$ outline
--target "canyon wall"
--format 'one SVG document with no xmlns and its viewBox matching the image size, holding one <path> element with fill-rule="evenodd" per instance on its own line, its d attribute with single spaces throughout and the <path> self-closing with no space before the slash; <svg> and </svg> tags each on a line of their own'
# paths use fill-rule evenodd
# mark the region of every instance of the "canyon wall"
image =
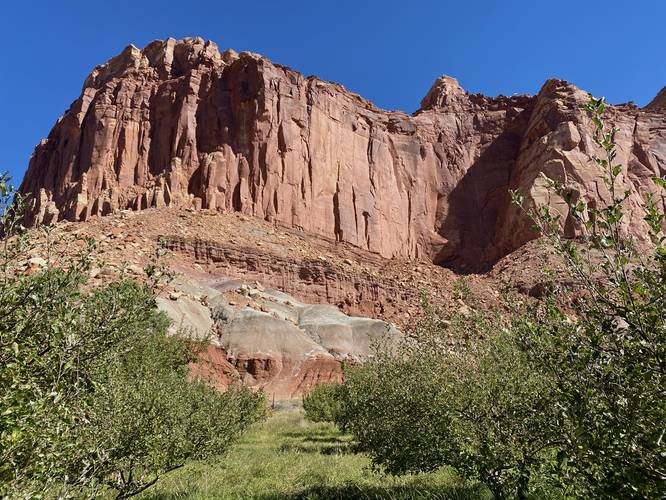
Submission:
<svg viewBox="0 0 666 500">
<path fill-rule="evenodd" d="M 34 152 L 20 192 L 32 194 L 29 224 L 48 223 L 61 219 L 81 220 L 126 209 L 139 210 L 150 207 L 177 206 L 239 212 L 359 247 L 388 258 L 425 259 L 462 270 L 481 271 L 534 237 L 528 220 L 510 204 L 509 189 L 520 189 L 529 203 L 547 203 L 563 213 L 563 230 L 575 235 L 577 228 L 566 216 L 564 201 L 549 193 L 544 176 L 564 182 L 578 197 L 603 204 L 610 196 L 593 158 L 592 125 L 582 108 L 588 95 L 565 81 L 548 80 L 536 96 L 487 97 L 465 92 L 452 77 L 438 78 L 414 114 L 382 110 L 339 85 L 303 75 L 252 53 L 220 52 L 214 43 L 197 38 L 153 42 L 142 50 L 131 46 L 105 64 L 95 68 L 85 82 L 81 94 Z M 640 237 L 644 232 L 640 203 L 645 192 L 657 192 L 651 177 L 666 175 L 666 94 L 664 90 L 644 110 L 630 104 L 609 107 L 608 120 L 618 128 L 618 161 L 626 167 L 621 188 L 628 191 L 626 228 Z"/>
</svg>

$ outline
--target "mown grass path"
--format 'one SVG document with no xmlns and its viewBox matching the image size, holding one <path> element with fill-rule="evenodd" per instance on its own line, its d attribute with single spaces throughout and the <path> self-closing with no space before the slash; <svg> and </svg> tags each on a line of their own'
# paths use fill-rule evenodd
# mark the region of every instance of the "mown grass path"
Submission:
<svg viewBox="0 0 666 500">
<path fill-rule="evenodd" d="M 264 423 L 255 427 L 227 454 L 214 463 L 191 463 L 181 470 L 159 481 L 157 485 L 141 497 L 146 500 L 187 499 L 355 499 L 470 499 L 487 498 L 478 487 L 466 485 L 448 471 L 397 478 L 374 472 L 370 467 L 370 460 L 362 454 L 355 453 L 349 436 L 343 434 L 332 425 L 311 423 L 305 420 L 301 410 L 291 409 L 277 412 Z"/>
</svg>

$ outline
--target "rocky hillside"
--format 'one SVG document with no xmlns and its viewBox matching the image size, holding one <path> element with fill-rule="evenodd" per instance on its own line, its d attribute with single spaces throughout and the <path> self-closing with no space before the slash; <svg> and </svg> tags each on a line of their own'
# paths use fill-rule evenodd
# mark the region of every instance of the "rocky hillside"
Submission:
<svg viewBox="0 0 666 500">
<path fill-rule="evenodd" d="M 189 38 L 153 42 L 141 50 L 133 46 L 91 72 L 80 96 L 36 149 L 20 191 L 33 194 L 30 223 L 48 223 L 62 219 L 78 221 L 127 209 L 138 210 L 168 206 L 229 212 L 239 212 L 336 241 L 385 257 L 424 259 L 461 270 L 484 270 L 534 237 L 525 218 L 510 203 L 508 190 L 519 188 L 531 202 L 546 202 L 564 214 L 564 231 L 574 235 L 577 227 L 567 219 L 562 200 L 549 196 L 543 176 L 567 183 L 578 197 L 604 202 L 610 196 L 592 159 L 591 124 L 581 108 L 587 94 L 565 81 L 548 80 L 536 96 L 489 97 L 465 92 L 452 77 L 438 78 L 414 114 L 382 110 L 340 85 L 305 76 L 253 53 L 220 52 L 213 42 Z M 666 175 L 666 108 L 664 90 L 643 110 L 629 104 L 611 107 L 607 117 L 618 127 L 619 162 L 627 167 L 623 188 L 629 191 L 627 229 L 642 235 L 642 214 L 636 208 L 644 193 L 655 189 L 650 177 Z"/>
<path fill-rule="evenodd" d="M 122 276 L 142 280 L 144 267 L 150 263 L 159 239 L 163 240 L 167 250 L 163 262 L 175 275 L 175 280 L 158 288 L 158 305 L 173 319 L 172 334 L 182 331 L 210 341 L 200 362 L 192 366 L 194 372 L 211 378 L 214 385 L 223 388 L 237 378 L 277 399 L 298 398 L 319 383 L 340 380 L 343 362 L 361 362 L 373 353 L 373 345 L 395 341 L 403 328 L 416 322 L 420 315 L 420 291 L 427 290 L 433 303 L 450 312 L 472 314 L 475 307 L 488 308 L 500 304 L 501 276 L 469 276 L 465 280 L 476 305 L 466 305 L 454 272 L 431 263 L 384 259 L 348 244 L 336 242 L 237 213 L 221 214 L 214 211 L 168 207 L 135 211 L 126 210 L 103 217 L 93 216 L 85 222 L 54 222 L 49 232 L 31 230 L 33 247 L 24 261 L 18 262 L 17 272 L 31 274 L 57 260 L 66 264 L 94 238 L 98 246 L 91 256 L 90 285 L 98 288 Z M 508 262 L 503 273 L 516 277 L 515 267 L 525 268 L 524 264 Z M 538 275 L 521 276 L 521 288 L 529 292 L 529 280 Z M 452 345 L 464 339 L 452 335 L 446 340 Z"/>
</svg>

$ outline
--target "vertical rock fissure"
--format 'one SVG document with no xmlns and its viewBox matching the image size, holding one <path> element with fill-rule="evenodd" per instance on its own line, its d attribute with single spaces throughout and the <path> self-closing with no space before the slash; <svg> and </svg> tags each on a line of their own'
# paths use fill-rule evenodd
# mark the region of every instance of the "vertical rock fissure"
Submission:
<svg viewBox="0 0 666 500">
<path fill-rule="evenodd" d="M 343 232 L 341 226 L 340 201 L 340 163 L 338 162 L 336 185 L 335 192 L 333 198 L 334 231 L 336 237 L 336 241 L 343 241 Z"/>
<path fill-rule="evenodd" d="M 354 186 L 352 186 L 352 201 L 354 217 L 355 229 L 355 233 L 357 242 L 358 244 L 359 239 L 359 235 L 358 230 L 359 232 L 358 221 L 357 205 L 356 200 L 356 192 Z"/>
</svg>

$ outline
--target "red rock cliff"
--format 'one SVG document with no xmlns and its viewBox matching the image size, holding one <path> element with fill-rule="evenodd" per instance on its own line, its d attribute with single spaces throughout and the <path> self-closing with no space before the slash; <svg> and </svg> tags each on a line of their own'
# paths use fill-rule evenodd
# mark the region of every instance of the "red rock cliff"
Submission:
<svg viewBox="0 0 666 500">
<path fill-rule="evenodd" d="M 34 195 L 30 223 L 47 223 L 59 219 L 79 220 L 120 210 L 172 205 L 241 212 L 351 244 L 387 257 L 423 258 L 469 270 L 483 269 L 533 237 L 523 216 L 510 205 L 508 188 L 520 188 L 529 201 L 546 202 L 562 210 L 562 201 L 549 196 L 540 174 L 566 181 L 584 198 L 605 200 L 609 196 L 594 163 L 590 123 L 581 108 L 587 95 L 564 81 L 548 80 L 537 96 L 488 97 L 466 93 L 452 77 L 438 78 L 415 115 L 381 110 L 339 85 L 303 75 L 251 53 L 219 52 L 216 44 L 197 38 L 153 42 L 142 50 L 132 46 L 91 73 L 80 96 L 35 150 L 20 191 Z M 659 97 L 643 110 L 630 106 L 612 107 L 608 117 L 619 127 L 619 159 L 628 169 L 623 186 L 630 190 L 628 226 L 639 234 L 642 230 L 641 215 L 636 209 L 643 192 L 656 190 L 650 178 L 666 174 L 666 113 Z"/>
</svg>

